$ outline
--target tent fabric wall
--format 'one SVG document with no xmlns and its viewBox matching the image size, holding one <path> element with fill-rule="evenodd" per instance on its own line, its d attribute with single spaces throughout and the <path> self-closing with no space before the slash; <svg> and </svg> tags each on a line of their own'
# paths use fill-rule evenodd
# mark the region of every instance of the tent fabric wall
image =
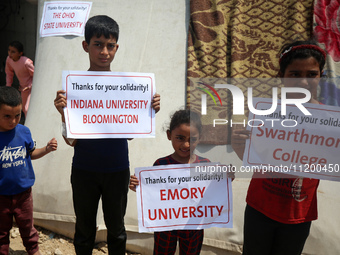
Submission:
<svg viewBox="0 0 340 255">
<path fill-rule="evenodd" d="M 186 51 L 189 21 L 189 1 L 143 0 L 94 0 L 90 15 L 105 14 L 115 18 L 119 24 L 121 32 L 119 42 L 120 46 L 112 66 L 112 71 L 153 72 L 156 78 L 156 90 L 161 96 L 161 110 L 156 116 L 156 139 L 135 139 L 129 142 L 131 171 L 136 167 L 152 165 L 157 158 L 170 154 L 173 151 L 164 131 L 168 123 L 170 114 L 185 106 L 186 92 Z M 59 150 L 33 162 L 36 175 L 36 183 L 33 188 L 34 192 L 34 214 L 36 223 L 55 232 L 73 237 L 75 217 L 73 212 L 70 176 L 73 149 L 65 144 L 61 136 L 61 123 L 60 116 L 54 107 L 53 102 L 57 90 L 61 89 L 61 70 L 88 70 L 88 57 L 81 47 L 82 38 L 73 36 L 48 37 L 42 38 L 37 35 L 36 66 L 31 103 L 26 124 L 30 128 L 38 146 L 43 146 L 51 137 L 56 137 L 59 143 Z M 337 196 L 337 183 L 322 181 L 319 190 L 319 209 L 320 219 L 313 224 L 312 231 L 305 248 L 305 254 L 337 254 L 340 249 L 339 238 L 339 220 L 336 212 L 340 207 L 340 200 Z M 241 254 L 243 219 L 246 191 L 250 182 L 246 179 L 237 179 L 233 182 L 234 208 L 234 225 L 233 229 L 213 228 L 206 230 L 202 254 L 226 254 L 232 255 Z M 145 255 L 152 254 L 153 240 L 152 234 L 139 234 L 138 230 L 135 193 L 130 192 L 125 222 L 128 233 L 128 249 Z M 240 163 L 230 146 L 222 145 L 218 146 L 200 145 L 197 149 L 198 154 L 223 163 L 231 163 L 239 168 Z M 106 240 L 106 235 L 101 210 L 99 209 L 97 241 Z M 44 1 L 38 0 L 38 28 L 40 23 Z"/>
<path fill-rule="evenodd" d="M 188 78 L 268 78 L 275 77 L 278 72 L 278 59 L 281 46 L 297 37 L 305 39 L 311 37 L 313 10 L 313 0 L 290 0 L 284 1 L 276 0 L 241 1 L 225 0 L 190 0 L 190 20 L 188 44 L 188 68 L 187 72 Z M 221 100 L 228 105 L 218 105 L 213 107 L 213 111 L 202 117 L 203 125 L 203 134 L 201 142 L 211 144 L 230 144 L 230 127 L 227 131 L 224 125 L 214 126 L 212 124 L 214 119 L 234 119 L 238 121 L 244 118 L 237 116 L 232 116 L 232 100 L 231 95 L 228 91 Z M 191 109 L 201 110 L 200 90 L 194 90 L 188 81 L 188 96 Z M 257 97 L 271 97 L 272 85 L 260 82 L 253 87 L 253 94 Z M 238 83 L 237 85 L 244 93 L 247 89 L 248 83 Z M 217 133 L 211 136 L 210 133 Z M 208 100 L 212 105 L 212 100 Z"/>
</svg>

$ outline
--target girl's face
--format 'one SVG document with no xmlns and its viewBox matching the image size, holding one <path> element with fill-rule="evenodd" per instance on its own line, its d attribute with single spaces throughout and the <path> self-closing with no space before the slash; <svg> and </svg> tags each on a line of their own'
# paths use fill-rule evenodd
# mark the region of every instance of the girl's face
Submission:
<svg viewBox="0 0 340 255">
<path fill-rule="evenodd" d="M 305 59 L 296 59 L 291 62 L 287 67 L 284 74 L 282 75 L 283 79 L 283 85 L 286 87 L 297 87 L 304 88 L 310 91 L 312 96 L 311 101 L 315 100 L 317 89 L 321 75 L 319 63 L 317 61 L 314 57 L 310 57 Z M 306 96 L 301 93 L 288 93 L 287 96 L 289 98 L 302 98 Z"/>
<path fill-rule="evenodd" d="M 12 60 L 16 62 L 17 61 L 18 61 L 23 54 L 23 52 L 19 52 L 18 49 L 12 46 L 9 46 L 8 51 L 8 55 Z"/>
<path fill-rule="evenodd" d="M 197 128 L 193 125 L 187 124 L 181 124 L 170 132 L 168 129 L 167 133 L 168 139 L 172 141 L 172 145 L 175 151 L 172 155 L 175 160 L 181 163 L 190 163 L 190 160 L 197 145 L 199 140 L 199 132 Z"/>
</svg>

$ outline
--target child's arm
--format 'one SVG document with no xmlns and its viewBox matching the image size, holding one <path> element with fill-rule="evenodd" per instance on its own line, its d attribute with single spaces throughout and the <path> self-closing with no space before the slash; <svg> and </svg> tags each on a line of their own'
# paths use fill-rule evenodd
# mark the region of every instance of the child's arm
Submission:
<svg viewBox="0 0 340 255">
<path fill-rule="evenodd" d="M 26 64 L 25 62 L 25 66 L 28 71 L 31 77 L 32 76 L 33 78 L 34 72 L 34 65 L 32 60 L 31 59 L 27 59 Z"/>
<path fill-rule="evenodd" d="M 241 160 L 243 160 L 243 156 L 245 149 L 246 138 L 247 139 L 249 139 L 250 135 L 250 131 L 245 129 L 244 127 L 240 128 L 237 128 L 233 127 L 232 131 L 231 140 L 231 144 L 233 149 L 237 155 Z"/>
<path fill-rule="evenodd" d="M 157 113 L 160 109 L 160 95 L 156 93 L 153 97 L 153 99 L 151 103 L 152 108 L 156 111 L 154 112 Z"/>
<path fill-rule="evenodd" d="M 62 122 L 65 122 L 65 120 L 63 108 L 65 108 L 67 104 L 67 99 L 65 95 L 66 91 L 62 90 L 58 90 L 57 93 L 56 97 L 54 101 L 54 104 L 56 108 L 60 114 L 62 118 Z"/>
<path fill-rule="evenodd" d="M 235 177 L 235 171 L 234 173 L 231 169 L 231 171 L 228 171 L 227 174 L 227 178 L 231 178 L 232 181 L 234 181 Z M 228 167 L 230 169 L 234 168 L 233 167 L 231 163 Z"/>
<path fill-rule="evenodd" d="M 50 140 L 45 147 L 40 148 L 36 149 L 31 152 L 31 158 L 32 160 L 41 158 L 42 157 L 49 153 L 49 152 L 57 150 L 57 140 L 54 138 Z"/>
<path fill-rule="evenodd" d="M 54 101 L 54 104 L 61 116 L 63 125 L 64 125 L 65 121 L 64 111 L 63 108 L 66 107 L 67 103 L 67 99 L 65 95 L 66 91 L 62 90 L 58 90 L 57 93 L 56 97 Z M 75 139 L 70 139 L 66 138 L 65 134 L 63 134 L 63 138 L 67 144 L 71 146 L 75 146 L 77 140 Z M 66 130 L 66 127 L 65 128 Z"/>
<path fill-rule="evenodd" d="M 135 175 L 131 175 L 130 178 L 130 182 L 129 187 L 132 191 L 136 192 L 136 186 L 139 185 L 139 182 L 136 176 Z"/>
<path fill-rule="evenodd" d="M 31 59 L 27 59 L 25 63 L 25 67 L 29 73 L 29 74 L 32 78 L 34 74 L 34 68 L 33 61 Z M 22 91 L 25 91 L 31 89 L 32 85 L 31 83 L 31 86 L 29 86 L 25 87 Z"/>
</svg>

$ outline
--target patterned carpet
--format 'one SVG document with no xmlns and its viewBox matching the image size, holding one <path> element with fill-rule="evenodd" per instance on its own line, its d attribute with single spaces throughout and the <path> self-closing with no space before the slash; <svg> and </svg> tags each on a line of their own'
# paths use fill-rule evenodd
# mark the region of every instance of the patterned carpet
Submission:
<svg viewBox="0 0 340 255">
<path fill-rule="evenodd" d="M 295 39 L 308 39 L 311 35 L 313 27 L 313 0 L 243 0 L 239 1 L 233 0 L 190 0 L 190 21 L 188 41 L 187 75 L 188 79 L 187 88 L 187 104 L 195 111 L 201 112 L 201 96 L 206 93 L 201 88 L 208 90 L 217 98 L 216 94 L 201 83 L 199 79 L 191 80 L 191 78 L 212 78 L 203 80 L 214 88 L 214 83 L 219 82 L 219 78 L 255 78 L 253 79 L 276 77 L 278 70 L 278 53 L 283 44 Z M 213 127 L 213 118 L 240 121 L 245 117 L 232 115 L 232 95 L 227 89 L 216 90 L 223 103 L 215 104 L 211 96 L 207 96 L 207 114 L 201 117 L 204 125 L 201 143 L 218 144 L 230 144 L 230 127 L 226 125 L 220 125 Z M 260 97 L 270 97 L 272 86 L 278 84 L 269 82 L 265 83 L 252 84 L 254 90 L 253 95 Z M 236 84 L 243 92 L 247 91 L 248 83 L 243 81 Z"/>
</svg>

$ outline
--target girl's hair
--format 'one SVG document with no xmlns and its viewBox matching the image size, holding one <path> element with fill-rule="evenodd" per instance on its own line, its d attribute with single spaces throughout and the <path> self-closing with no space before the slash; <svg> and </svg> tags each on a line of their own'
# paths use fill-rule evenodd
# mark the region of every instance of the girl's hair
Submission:
<svg viewBox="0 0 340 255">
<path fill-rule="evenodd" d="M 186 109 L 184 110 L 179 110 L 174 113 L 171 117 L 171 123 L 170 121 L 169 131 L 171 132 L 176 128 L 182 124 L 186 124 L 193 125 L 196 127 L 199 132 L 200 135 L 202 130 L 202 125 L 200 117 L 197 113 L 189 110 L 190 109 Z"/>
<path fill-rule="evenodd" d="M 287 67 L 293 60 L 298 59 L 305 59 L 310 57 L 314 57 L 317 61 L 319 63 L 320 71 L 321 73 L 323 69 L 325 64 L 326 56 L 326 52 L 318 46 L 316 42 L 313 40 L 309 40 L 305 41 L 297 41 L 283 45 L 280 52 L 280 57 L 279 61 L 280 65 L 280 72 L 283 76 Z"/>
<path fill-rule="evenodd" d="M 24 50 L 23 44 L 21 42 L 17 41 L 13 41 L 8 45 L 15 48 L 19 51 L 17 52 L 23 52 Z"/>
</svg>

